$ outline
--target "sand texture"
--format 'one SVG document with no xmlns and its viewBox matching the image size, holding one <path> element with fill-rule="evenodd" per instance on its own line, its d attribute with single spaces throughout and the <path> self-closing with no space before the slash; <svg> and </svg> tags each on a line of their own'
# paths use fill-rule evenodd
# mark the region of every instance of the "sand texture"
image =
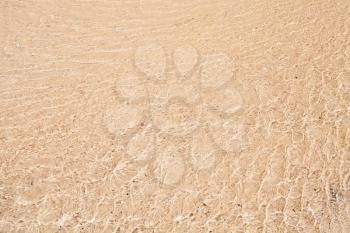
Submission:
<svg viewBox="0 0 350 233">
<path fill-rule="evenodd" d="M 0 0 L 0 233 L 84 233 L 350 233 L 350 2 L 345 0 L 71 0 Z"/>
</svg>

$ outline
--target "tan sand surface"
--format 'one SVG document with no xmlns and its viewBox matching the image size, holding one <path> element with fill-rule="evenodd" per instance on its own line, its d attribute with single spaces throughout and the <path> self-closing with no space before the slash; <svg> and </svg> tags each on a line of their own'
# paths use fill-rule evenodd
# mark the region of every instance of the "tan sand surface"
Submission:
<svg viewBox="0 0 350 233">
<path fill-rule="evenodd" d="M 0 0 L 0 233 L 24 232 L 159 233 L 350 233 L 350 1 L 344 0 Z"/>
</svg>

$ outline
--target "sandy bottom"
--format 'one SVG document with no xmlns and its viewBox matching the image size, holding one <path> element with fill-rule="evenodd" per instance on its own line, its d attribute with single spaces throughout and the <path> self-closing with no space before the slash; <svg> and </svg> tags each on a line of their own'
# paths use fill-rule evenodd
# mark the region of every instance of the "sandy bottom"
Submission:
<svg viewBox="0 0 350 233">
<path fill-rule="evenodd" d="M 31 232 L 176 233 L 295 233 L 350 233 L 350 2 L 346 0 L 233 0 L 130 0 L 126 1 L 98 0 L 55 0 L 39 1 L 1 0 L 0 5 L 0 233 Z"/>
</svg>

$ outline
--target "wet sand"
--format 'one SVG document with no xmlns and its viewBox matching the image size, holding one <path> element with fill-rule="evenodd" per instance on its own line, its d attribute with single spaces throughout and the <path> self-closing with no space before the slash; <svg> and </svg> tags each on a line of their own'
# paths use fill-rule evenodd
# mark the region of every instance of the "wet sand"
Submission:
<svg viewBox="0 0 350 233">
<path fill-rule="evenodd" d="M 350 4 L 347 0 L 331 1 L 280 0 L 268 1 L 185 0 L 83 1 L 34 1 L 4 0 L 0 5 L 0 232 L 117 232 L 124 233 L 147 232 L 202 233 L 305 232 L 350 233 Z"/>
</svg>

